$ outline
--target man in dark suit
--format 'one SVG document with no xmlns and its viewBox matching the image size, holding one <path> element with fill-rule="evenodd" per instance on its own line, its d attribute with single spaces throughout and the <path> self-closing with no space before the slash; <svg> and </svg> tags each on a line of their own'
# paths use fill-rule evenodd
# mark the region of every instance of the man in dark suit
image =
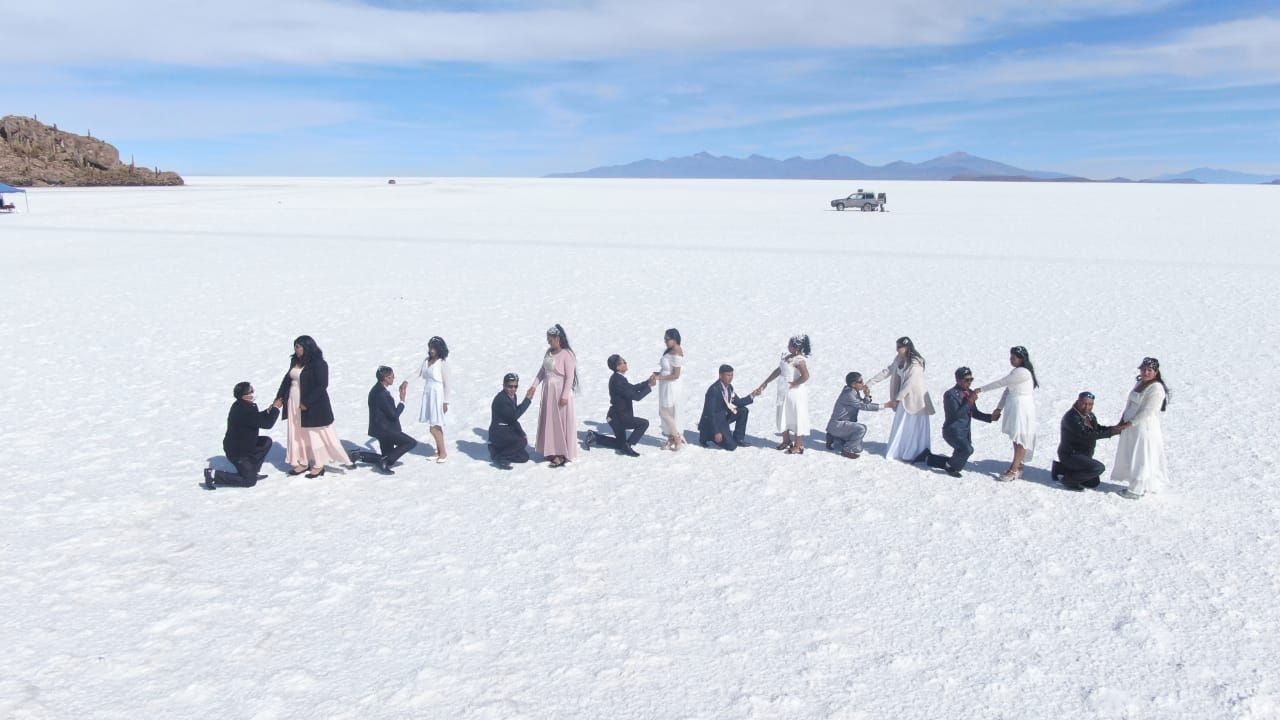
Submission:
<svg viewBox="0 0 1280 720">
<path fill-rule="evenodd" d="M 523 463 L 529 461 L 527 435 L 518 421 L 531 404 L 531 396 L 526 396 L 523 401 L 517 402 L 519 379 L 516 373 L 507 373 L 503 379 L 503 389 L 493 399 L 491 406 L 491 423 L 489 427 L 489 444 L 492 461 L 498 469 L 511 470 L 511 463 Z"/>
<path fill-rule="evenodd" d="M 368 394 L 369 419 L 368 434 L 378 440 L 382 451 L 382 456 L 373 463 L 375 471 L 385 475 L 395 474 L 392 468 L 398 459 L 418 445 L 416 440 L 402 431 L 400 423 L 400 415 L 404 409 L 404 401 L 407 391 L 407 380 L 399 385 L 399 403 L 393 399 L 390 389 L 395 380 L 394 372 L 388 366 L 380 366 L 376 372 L 377 381 Z"/>
<path fill-rule="evenodd" d="M 915 462 L 925 461 L 931 467 L 945 470 L 950 476 L 958 478 L 974 451 L 971 433 L 971 419 L 989 423 L 998 418 L 998 413 L 987 414 L 976 407 L 977 396 L 971 390 L 973 375 L 968 367 L 960 367 L 955 372 L 956 385 L 944 393 L 944 421 L 942 430 L 943 440 L 954 449 L 951 457 L 933 454 L 926 449 Z"/>
<path fill-rule="evenodd" d="M 613 373 L 609 381 L 610 407 L 606 419 L 614 433 L 613 437 L 601 435 L 592 430 L 587 432 L 586 445 L 598 444 L 602 446 L 616 448 L 620 454 L 635 457 L 639 455 L 633 448 L 643 436 L 649 425 L 649 420 L 635 417 L 633 403 L 648 395 L 657 382 L 657 373 L 651 374 L 648 380 L 640 383 L 632 384 L 627 381 L 625 374 L 629 368 L 627 361 L 615 353 L 607 359 L 607 365 Z M 626 430 L 632 430 L 631 434 L 627 437 Z"/>
<path fill-rule="evenodd" d="M 704 399 L 704 404 L 698 427 L 700 444 L 704 447 L 711 441 L 731 452 L 741 445 L 748 445 L 745 438 L 747 420 L 749 415 L 749 406 L 759 394 L 758 390 L 745 397 L 739 397 L 733 389 L 734 368 L 724 363 L 719 369 L 719 379 L 707 389 Z"/>
<path fill-rule="evenodd" d="M 1100 483 L 1100 476 L 1105 470 L 1105 465 L 1093 458 L 1097 440 L 1113 437 L 1131 426 L 1129 422 L 1114 426 L 1101 426 L 1093 412 L 1095 397 L 1093 393 L 1086 391 L 1079 394 L 1077 401 L 1061 420 L 1060 429 L 1060 444 L 1058 448 L 1058 461 L 1053 461 L 1051 471 L 1053 477 L 1069 490 L 1080 492 L 1087 488 L 1096 488 Z"/>
<path fill-rule="evenodd" d="M 223 442 L 224 453 L 237 470 L 237 474 L 205 468 L 203 486 L 210 491 L 218 485 L 251 487 L 266 476 L 258 474 L 272 444 L 271 438 L 259 436 L 259 430 L 272 428 L 279 416 L 282 401 L 278 399 L 266 410 L 260 412 L 254 400 L 256 391 L 248 381 L 237 383 L 233 390 L 235 400 L 228 414 L 226 431 Z"/>
</svg>

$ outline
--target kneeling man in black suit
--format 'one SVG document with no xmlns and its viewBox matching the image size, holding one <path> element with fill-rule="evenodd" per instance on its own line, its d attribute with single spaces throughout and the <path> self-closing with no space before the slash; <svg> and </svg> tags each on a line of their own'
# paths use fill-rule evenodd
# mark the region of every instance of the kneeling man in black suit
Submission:
<svg viewBox="0 0 1280 720">
<path fill-rule="evenodd" d="M 699 423 L 699 442 L 704 447 L 713 441 L 722 448 L 732 451 L 741 445 L 746 445 L 746 426 L 749 414 L 749 406 L 759 394 L 759 390 L 754 391 L 746 397 L 739 397 L 733 389 L 734 367 L 724 364 L 719 367 L 719 380 L 711 385 L 706 392 L 702 412 Z"/>
<path fill-rule="evenodd" d="M 373 463 L 375 471 L 387 475 L 395 474 L 392 468 L 401 456 L 413 449 L 418 443 L 415 439 L 403 432 L 400 423 L 400 415 L 404 409 L 404 402 L 407 392 L 407 381 L 400 384 L 398 404 L 393 398 L 390 389 L 395 380 L 394 373 L 390 367 L 380 366 L 375 373 L 377 381 L 368 394 L 369 419 L 368 434 L 379 441 L 382 452 L 382 457 L 367 460 Z"/>
<path fill-rule="evenodd" d="M 266 477 L 258 474 L 272 445 L 271 438 L 259 436 L 259 429 L 270 429 L 279 417 L 282 400 L 276 399 L 268 410 L 259 411 L 255 402 L 255 390 L 248 381 L 236 383 L 233 392 L 236 399 L 230 409 L 227 420 L 227 427 L 223 442 L 223 448 L 228 460 L 237 468 L 237 474 L 205 468 L 203 487 L 211 491 L 218 485 L 242 487 L 253 487 L 257 481 Z"/>
</svg>

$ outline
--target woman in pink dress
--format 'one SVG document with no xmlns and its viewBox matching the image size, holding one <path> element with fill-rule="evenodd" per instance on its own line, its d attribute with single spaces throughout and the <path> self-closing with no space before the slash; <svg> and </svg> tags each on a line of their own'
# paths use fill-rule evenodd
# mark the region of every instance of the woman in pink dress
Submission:
<svg viewBox="0 0 1280 720">
<path fill-rule="evenodd" d="M 535 446 L 536 450 L 549 460 L 551 467 L 560 467 L 577 457 L 576 419 L 574 393 L 577 388 L 576 358 L 563 327 L 557 323 L 547 331 L 548 349 L 545 354 L 542 365 L 526 395 L 530 400 L 541 386 L 543 392 L 539 415 L 539 423 Z"/>
<path fill-rule="evenodd" d="M 307 477 L 312 478 L 324 475 L 326 463 L 335 462 L 348 467 L 354 467 L 333 427 L 334 418 L 327 390 L 328 382 L 328 366 L 319 347 L 311 337 L 304 335 L 295 339 L 289 370 L 284 376 L 276 397 L 282 401 L 287 428 L 287 461 L 294 467 L 288 474 L 295 475 L 307 472 Z"/>
</svg>

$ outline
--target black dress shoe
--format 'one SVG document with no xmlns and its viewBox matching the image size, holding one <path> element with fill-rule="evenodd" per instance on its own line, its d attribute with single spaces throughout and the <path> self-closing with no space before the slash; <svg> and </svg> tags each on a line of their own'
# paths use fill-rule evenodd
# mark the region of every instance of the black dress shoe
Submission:
<svg viewBox="0 0 1280 720">
<path fill-rule="evenodd" d="M 1081 484 L 1063 477 L 1061 481 L 1061 484 L 1064 489 L 1074 492 L 1082 492 L 1086 489 Z"/>
<path fill-rule="evenodd" d="M 1084 487 L 1089 489 L 1093 489 L 1097 488 L 1100 484 L 1100 477 L 1094 477 L 1081 482 L 1080 484 Z"/>
<path fill-rule="evenodd" d="M 628 446 L 624 448 L 619 450 L 620 454 L 632 457 L 638 457 L 641 455 L 635 451 L 633 447 Z"/>
<path fill-rule="evenodd" d="M 925 462 L 929 459 L 930 453 L 930 449 L 925 449 L 912 460 L 912 464 L 917 464 Z"/>
<path fill-rule="evenodd" d="M 267 479 L 268 476 L 264 474 L 260 474 L 256 475 L 256 480 L 260 481 L 263 480 Z"/>
<path fill-rule="evenodd" d="M 215 490 L 216 488 L 214 477 L 214 472 L 212 468 L 206 468 L 203 472 L 203 481 L 200 486 L 207 490 Z"/>
<path fill-rule="evenodd" d="M 745 439 L 740 440 L 736 440 L 737 445 L 741 447 L 750 447 L 752 443 Z"/>
<path fill-rule="evenodd" d="M 954 478 L 962 478 L 962 473 L 958 471 L 948 469 L 945 473 Z"/>
<path fill-rule="evenodd" d="M 493 462 L 494 466 L 498 469 L 503 470 L 513 470 L 511 463 L 501 462 Z"/>
<path fill-rule="evenodd" d="M 389 464 L 384 461 L 374 465 L 373 468 L 376 473 L 383 475 L 395 475 L 394 471 L 390 468 Z"/>
<path fill-rule="evenodd" d="M 584 441 L 584 448 L 589 449 L 594 443 L 597 437 L 597 433 L 593 430 L 587 430 Z"/>
</svg>

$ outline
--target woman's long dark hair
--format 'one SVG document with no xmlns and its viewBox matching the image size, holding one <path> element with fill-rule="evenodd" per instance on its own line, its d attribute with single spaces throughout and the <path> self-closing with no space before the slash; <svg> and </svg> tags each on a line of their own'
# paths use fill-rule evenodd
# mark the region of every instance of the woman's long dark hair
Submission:
<svg viewBox="0 0 1280 720">
<path fill-rule="evenodd" d="M 548 332 L 548 336 L 554 335 L 559 337 L 561 349 L 573 352 L 566 332 L 560 324 L 556 323 Z M 575 392 L 579 389 L 579 383 L 576 362 L 575 365 L 575 373 L 572 386 Z M 551 352 L 549 347 L 547 353 Z"/>
<path fill-rule="evenodd" d="M 439 336 L 434 336 L 428 340 L 428 349 L 436 349 L 436 354 L 438 359 L 443 360 L 447 359 L 449 352 L 446 342 Z"/>
<path fill-rule="evenodd" d="M 1159 361 L 1153 358 L 1144 358 L 1142 365 L 1146 365 L 1150 364 L 1156 371 L 1156 377 L 1149 383 L 1143 381 L 1141 375 L 1137 376 L 1137 385 L 1134 389 L 1140 392 L 1144 390 L 1152 383 L 1160 383 L 1165 391 L 1165 398 L 1162 402 L 1161 411 L 1166 411 L 1171 392 L 1163 379 L 1159 365 Z"/>
<path fill-rule="evenodd" d="M 1025 347 L 1021 346 L 1015 346 L 1010 350 L 1010 354 L 1023 360 L 1021 366 L 1025 368 L 1031 373 L 1033 380 L 1033 388 L 1038 388 L 1038 381 L 1033 364 Z"/>
<path fill-rule="evenodd" d="M 896 343 L 896 347 L 905 347 L 907 350 L 907 359 L 908 365 L 913 361 L 919 361 L 923 370 L 925 367 L 925 359 L 916 349 L 912 340 L 908 336 L 903 336 L 898 339 Z"/>
<path fill-rule="evenodd" d="M 807 334 L 801 334 L 792 337 L 789 342 L 789 347 L 794 347 L 798 348 L 801 354 L 806 357 L 810 356 L 811 352 L 811 345 L 809 337 Z"/>
<path fill-rule="evenodd" d="M 669 339 L 674 340 L 677 345 L 681 345 L 682 342 L 680 332 L 675 328 L 668 328 L 664 334 L 664 341 Z M 669 347 L 664 350 L 664 354 L 672 353 L 674 349 Z"/>
<path fill-rule="evenodd" d="M 307 335 L 298 336 L 294 341 L 294 345 L 303 347 L 304 353 L 300 362 L 296 355 L 291 356 L 291 365 L 299 365 L 304 367 L 318 360 L 323 361 L 323 353 L 316 343 L 313 338 Z"/>
</svg>

